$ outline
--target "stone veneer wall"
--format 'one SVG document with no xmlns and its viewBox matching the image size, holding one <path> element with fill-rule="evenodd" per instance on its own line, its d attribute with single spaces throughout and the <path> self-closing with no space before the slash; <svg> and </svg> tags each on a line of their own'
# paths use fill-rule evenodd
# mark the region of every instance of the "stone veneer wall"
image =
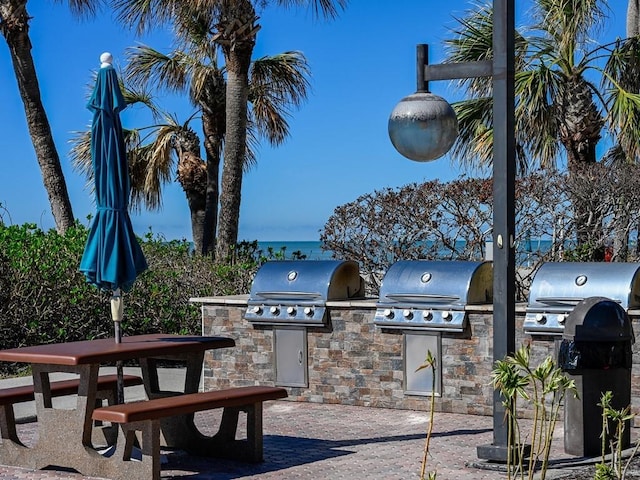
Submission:
<svg viewBox="0 0 640 480">
<path fill-rule="evenodd" d="M 375 300 L 366 301 L 334 302 L 329 303 L 330 326 L 323 328 L 310 327 L 307 331 L 308 351 L 308 388 L 288 387 L 289 400 L 404 409 L 427 410 L 429 406 L 428 397 L 406 394 L 403 389 L 404 374 L 402 352 L 403 340 L 401 331 L 382 330 L 374 325 Z M 236 297 L 215 297 L 192 299 L 194 303 L 202 303 L 203 335 L 231 336 L 236 342 L 236 348 L 210 351 L 205 355 L 204 390 L 254 384 L 273 385 L 275 380 L 273 357 L 273 327 L 252 324 L 242 318 L 246 307 L 246 300 Z M 442 334 L 442 343 L 440 363 L 442 370 L 442 394 L 436 403 L 436 410 L 445 412 L 485 415 L 493 415 L 493 391 L 491 386 L 492 352 L 492 314 L 490 305 L 471 308 L 469 312 L 469 327 L 465 333 Z M 516 319 L 516 347 L 525 342 L 531 342 L 534 365 L 550 354 L 555 355 L 558 337 L 531 337 L 523 334 L 524 309 L 520 307 Z M 640 362 L 635 354 L 639 349 L 635 346 L 632 376 L 632 404 L 636 413 L 640 404 Z M 634 318 L 634 330 L 638 323 Z"/>
</svg>

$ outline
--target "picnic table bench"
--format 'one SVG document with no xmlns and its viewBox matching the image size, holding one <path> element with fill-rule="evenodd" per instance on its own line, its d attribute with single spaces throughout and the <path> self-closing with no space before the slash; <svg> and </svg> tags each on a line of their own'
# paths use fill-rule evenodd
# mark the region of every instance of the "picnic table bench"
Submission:
<svg viewBox="0 0 640 480">
<path fill-rule="evenodd" d="M 92 419 L 120 425 L 116 448 L 111 458 L 118 464 L 116 480 L 160 480 L 160 419 L 191 414 L 201 411 L 224 408 L 218 432 L 212 436 L 205 436 L 200 433 L 190 442 L 183 447 L 189 453 L 202 456 L 231 458 L 258 462 L 263 460 L 262 402 L 288 397 L 285 388 L 262 386 L 247 386 L 214 391 L 200 392 L 130 403 L 100 407 L 93 410 Z M 247 412 L 246 439 L 236 439 L 239 411 Z M 142 456 L 141 462 L 132 461 L 132 452 L 136 440 L 140 443 Z M 141 440 L 136 438 L 136 432 L 141 432 Z"/>
<path fill-rule="evenodd" d="M 12 387 L 0 388 L 0 405 L 11 405 L 35 400 L 34 389 L 35 387 L 31 384 Z M 57 397 L 77 394 L 80 382 L 80 378 L 55 381 L 50 383 L 51 393 L 52 397 Z M 97 383 L 97 390 L 99 398 L 109 400 L 110 396 L 116 394 L 117 384 L 117 375 L 113 374 L 99 375 Z M 142 385 L 143 381 L 141 377 L 134 375 L 123 375 L 123 386 L 133 386 Z"/>
</svg>

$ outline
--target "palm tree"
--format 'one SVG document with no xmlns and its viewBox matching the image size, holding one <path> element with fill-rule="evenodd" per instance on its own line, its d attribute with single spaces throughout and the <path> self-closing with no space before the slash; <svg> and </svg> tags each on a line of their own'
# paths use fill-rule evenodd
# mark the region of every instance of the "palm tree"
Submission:
<svg viewBox="0 0 640 480">
<path fill-rule="evenodd" d="M 131 194 L 130 203 L 133 210 L 149 209 L 158 211 L 162 206 L 163 186 L 172 181 L 174 168 L 177 172 L 176 177 L 183 189 L 189 206 L 195 252 L 201 252 L 206 204 L 207 173 L 206 164 L 200 157 L 200 139 L 189 124 L 194 118 L 194 114 L 184 123 L 180 124 L 175 116 L 157 111 L 155 105 L 148 103 L 151 99 L 144 100 L 127 89 L 123 88 L 125 98 L 128 104 L 142 103 L 153 109 L 157 123 L 140 129 L 125 129 L 124 133 L 129 163 L 129 171 L 131 182 Z M 73 146 L 70 155 L 74 168 L 90 181 L 93 175 L 90 150 L 90 131 L 76 132 L 71 140 Z"/>
<path fill-rule="evenodd" d="M 606 125 L 617 140 L 626 158 L 637 161 L 639 124 L 634 121 L 640 114 L 640 97 L 629 90 L 629 83 L 623 81 L 630 73 L 627 67 L 635 49 L 628 41 L 620 41 L 595 48 L 591 41 L 605 17 L 607 5 L 604 0 L 535 0 L 534 5 L 534 25 L 524 34 L 517 35 L 516 106 L 516 135 L 520 172 L 539 168 L 556 169 L 563 152 L 570 175 L 588 175 L 589 166 L 597 161 L 596 147 Z M 460 137 L 454 148 L 454 155 L 476 166 L 485 166 L 491 163 L 492 129 L 491 110 L 487 108 L 491 93 L 490 83 L 485 79 L 462 81 L 472 99 L 454 105 L 460 120 Z M 480 60 L 492 57 L 492 12 L 490 6 L 482 6 L 461 20 L 454 39 L 447 41 L 448 61 Z M 583 199 L 574 203 L 577 240 L 579 245 L 590 245 L 593 253 L 600 245 L 599 226 L 593 223 L 596 199 Z M 592 77 L 600 77 L 600 87 L 594 84 Z M 602 58 L 608 63 L 602 68 Z"/>
<path fill-rule="evenodd" d="M 58 233 L 63 233 L 73 224 L 74 218 L 66 184 L 62 170 L 58 153 L 53 138 L 48 118 L 41 100 L 38 78 L 31 51 L 31 43 L 29 32 L 31 18 L 27 11 L 27 0 L 0 0 L 0 31 L 8 46 L 20 94 L 23 101 L 28 127 L 47 193 Z M 93 14 L 102 0 L 75 0 L 67 2 L 73 13 L 80 15 Z"/>
<path fill-rule="evenodd" d="M 126 75 L 131 82 L 135 82 L 143 86 L 172 91 L 188 92 L 191 102 L 201 113 L 206 158 L 205 173 L 204 198 L 199 201 L 202 207 L 202 215 L 197 216 L 199 225 L 191 224 L 194 235 L 193 240 L 198 253 L 212 253 L 217 223 L 219 188 L 218 184 L 220 160 L 222 152 L 225 126 L 225 83 L 222 70 L 218 66 L 216 48 L 207 37 L 210 29 L 211 15 L 203 14 L 196 16 L 175 16 L 170 19 L 175 28 L 177 49 L 169 54 L 164 54 L 147 46 L 134 47 L 129 50 L 127 71 Z M 197 151 L 192 153 L 200 158 L 198 145 Z M 184 168 L 178 170 L 186 173 Z M 192 210 L 192 221 L 195 214 Z M 195 167 L 195 162 L 189 164 Z"/>
<path fill-rule="evenodd" d="M 189 205 L 195 251 L 202 253 L 206 210 L 207 173 L 206 164 L 200 157 L 200 140 L 196 132 L 189 126 L 197 114 L 192 114 L 182 125 L 175 116 L 162 111 L 154 102 L 152 96 L 140 84 L 135 88 L 125 83 L 121 75 L 120 86 L 127 105 L 142 105 L 150 111 L 155 123 L 146 127 L 123 130 L 129 163 L 129 172 L 131 183 L 130 208 L 138 211 L 144 208 L 151 210 L 159 210 L 162 206 L 163 186 L 173 180 L 173 172 L 177 163 L 177 181 L 181 184 Z M 73 167 L 89 180 L 89 184 L 93 185 L 93 172 L 91 154 L 91 130 L 76 132 L 71 140 L 72 147 L 70 154 Z"/>
<path fill-rule="evenodd" d="M 178 26 L 190 23 L 189 19 L 198 18 L 203 15 L 211 15 L 213 28 L 209 32 L 211 41 L 221 47 L 223 53 L 226 73 L 224 154 L 216 251 L 216 258 L 220 261 L 226 261 L 237 241 L 243 172 L 247 155 L 247 142 L 250 113 L 248 103 L 250 96 L 250 69 L 252 55 L 259 27 L 256 7 L 272 4 L 283 6 L 310 6 L 314 13 L 330 18 L 336 17 L 339 8 L 344 8 L 348 0 L 227 0 L 196 0 L 189 2 L 170 0 L 155 2 L 139 2 L 128 0 L 116 0 L 115 4 L 120 13 L 119 17 L 124 23 L 137 26 L 140 32 L 162 23 L 175 22 Z"/>
<path fill-rule="evenodd" d="M 191 101 L 201 112 L 206 156 L 203 216 L 198 218 L 199 225 L 194 225 L 194 241 L 197 253 L 210 253 L 212 249 L 218 211 L 218 183 L 222 146 L 225 142 L 225 87 L 224 70 L 217 67 L 216 58 L 205 58 L 195 39 L 182 50 L 174 51 L 169 55 L 165 55 L 147 46 L 134 47 L 130 51 L 128 71 L 130 80 L 143 85 L 152 84 L 156 87 L 188 90 Z M 264 136 L 273 146 L 282 143 L 288 135 L 286 116 L 291 105 L 298 106 L 307 95 L 309 69 L 305 58 L 300 52 L 286 52 L 279 55 L 257 59 L 251 64 L 248 119 L 249 123 L 249 140 Z M 255 162 L 255 152 L 250 146 L 245 152 L 244 169 Z M 198 147 L 192 159 L 199 158 Z M 179 167 L 179 171 L 186 175 L 187 169 Z M 189 170 L 192 177 L 196 172 Z"/>
</svg>

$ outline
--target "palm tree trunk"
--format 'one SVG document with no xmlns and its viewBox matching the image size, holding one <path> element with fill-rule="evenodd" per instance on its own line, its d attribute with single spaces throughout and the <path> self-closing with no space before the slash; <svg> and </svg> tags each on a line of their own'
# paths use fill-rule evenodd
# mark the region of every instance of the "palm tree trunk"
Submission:
<svg viewBox="0 0 640 480">
<path fill-rule="evenodd" d="M 207 153 L 207 181 L 205 205 L 205 215 L 203 219 L 202 244 L 202 248 L 203 254 L 211 254 L 215 253 L 215 234 L 217 227 L 219 190 L 219 172 L 220 156 L 213 158 Z"/>
<path fill-rule="evenodd" d="M 177 178 L 185 193 L 189 206 L 191 218 L 192 232 L 192 236 L 194 244 L 194 249 L 197 254 L 203 254 L 203 236 L 205 213 L 207 176 L 205 163 L 199 158 L 195 152 L 189 151 L 179 151 L 178 173 Z"/>
<path fill-rule="evenodd" d="M 203 220 L 202 243 L 202 248 L 203 254 L 215 254 L 215 239 L 218 221 L 218 203 L 220 191 L 219 177 L 222 147 L 220 139 L 224 136 L 224 119 L 217 119 L 212 115 L 203 110 L 202 120 L 204 137 L 204 143 L 206 155 L 206 162 L 207 180 L 205 206 L 205 215 Z M 224 116 L 224 108 L 213 110 L 220 113 Z"/>
<path fill-rule="evenodd" d="M 29 18 L 25 7 L 18 9 L 11 6 L 11 2 L 0 2 L 0 18 L 6 19 L 0 24 L 0 30 L 8 45 L 21 97 L 23 101 L 29 131 L 40 168 L 45 188 L 47 191 L 57 231 L 62 234 L 73 224 L 74 218 L 66 184 L 46 113 L 41 100 L 38 80 L 31 52 L 31 43 L 29 37 Z"/>
<path fill-rule="evenodd" d="M 247 0 L 228 0 L 224 2 L 228 26 L 223 22 L 217 26 L 224 36 L 218 40 L 222 47 L 227 71 L 224 164 L 223 169 L 221 187 L 220 210 L 216 251 L 216 261 L 227 262 L 238 239 L 239 222 L 243 169 L 246 156 L 247 126 L 249 83 L 249 71 L 253 49 L 255 44 L 255 24 L 256 16 L 252 3 Z"/>
<path fill-rule="evenodd" d="M 231 250 L 237 242 L 239 226 L 239 221 L 243 168 L 246 152 L 247 114 L 248 86 L 248 71 L 249 61 L 244 62 L 246 67 L 233 72 L 227 59 L 228 76 L 227 81 L 227 107 L 224 161 L 221 188 L 219 225 L 216 249 L 216 259 L 224 263 L 230 256 Z M 240 60 L 232 63 L 243 64 Z"/>
<path fill-rule="evenodd" d="M 637 36 L 640 32 L 640 0 L 628 0 L 627 14 L 626 19 L 626 34 L 627 38 Z"/>
</svg>

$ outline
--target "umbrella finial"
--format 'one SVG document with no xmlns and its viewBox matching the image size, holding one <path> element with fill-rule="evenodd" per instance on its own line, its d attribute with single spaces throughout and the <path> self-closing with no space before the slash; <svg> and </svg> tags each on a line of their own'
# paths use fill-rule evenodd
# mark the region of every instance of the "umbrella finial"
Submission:
<svg viewBox="0 0 640 480">
<path fill-rule="evenodd" d="M 112 65 L 113 58 L 110 52 L 105 52 L 100 55 L 101 68 L 107 67 Z"/>
</svg>

